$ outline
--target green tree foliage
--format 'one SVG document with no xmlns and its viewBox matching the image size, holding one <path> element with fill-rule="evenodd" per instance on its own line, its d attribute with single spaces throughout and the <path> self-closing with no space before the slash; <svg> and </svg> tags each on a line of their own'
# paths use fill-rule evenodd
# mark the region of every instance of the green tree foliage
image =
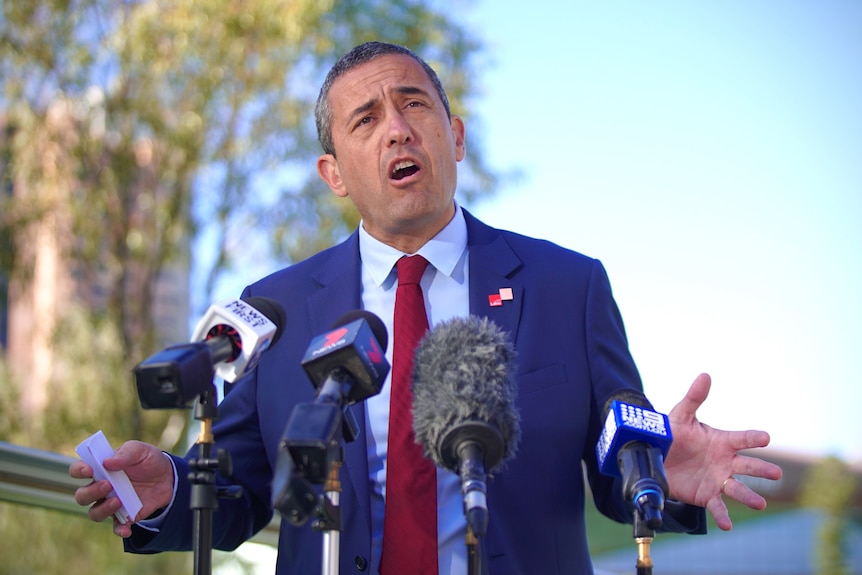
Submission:
<svg viewBox="0 0 862 575">
<path fill-rule="evenodd" d="M 14 381 L 0 360 L 0 439 L 69 454 L 82 438 L 100 427 L 115 444 L 136 437 L 171 449 L 177 448 L 187 414 L 141 411 L 129 369 L 162 345 L 152 315 L 158 282 L 172 271 L 196 269 L 204 278 L 206 302 L 223 273 L 241 266 L 251 244 L 267 246 L 252 257 L 292 262 L 336 241 L 355 227 L 358 218 L 349 202 L 338 200 L 315 177 L 314 160 L 319 153 L 312 113 L 321 79 L 336 57 L 361 41 L 376 39 L 404 44 L 425 57 L 439 72 L 450 94 L 453 111 L 465 116 L 480 47 L 456 21 L 419 0 L 0 0 L 0 276 L 7 278 L 10 296 L 34 279 L 32 249 L 45 229 L 58 238 L 75 283 L 75 292 L 56 325 L 53 347 L 55 363 L 46 411 L 21 418 L 13 406 L 18 397 Z M 0 505 L 0 540 L 25 549 L 53 546 L 26 567 L 15 553 L 0 552 L 0 572 L 133 572 L 164 571 L 171 557 L 127 565 L 108 526 L 81 525 L 81 519 L 4 505 Z M 484 167 L 480 148 L 472 140 L 459 191 L 463 203 L 492 190 L 496 178 Z M 203 234 L 212 257 L 199 261 L 190 256 Z M 107 534 L 102 538 L 91 537 L 93 528 Z"/>
<path fill-rule="evenodd" d="M 845 559 L 847 554 L 844 537 L 850 517 L 851 501 L 856 489 L 856 475 L 845 462 L 836 457 L 827 457 L 812 467 L 805 482 L 801 499 L 802 505 L 820 509 L 824 514 L 824 519 L 817 535 L 817 572 L 823 575 L 848 575 Z"/>
</svg>

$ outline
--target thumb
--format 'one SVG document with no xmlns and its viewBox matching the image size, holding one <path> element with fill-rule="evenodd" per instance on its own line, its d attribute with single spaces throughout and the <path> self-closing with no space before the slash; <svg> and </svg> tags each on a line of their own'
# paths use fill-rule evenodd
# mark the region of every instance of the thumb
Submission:
<svg viewBox="0 0 862 575">
<path fill-rule="evenodd" d="M 118 448 L 111 457 L 106 458 L 103 462 L 105 469 L 109 471 L 119 471 L 124 470 L 139 462 L 145 458 L 147 454 L 147 445 L 138 441 L 128 441 Z"/>
<path fill-rule="evenodd" d="M 682 421 L 692 421 L 696 419 L 696 413 L 699 408 L 704 402 L 708 396 L 711 385 L 711 377 L 707 374 L 702 372 L 694 381 L 691 385 L 685 396 L 671 411 L 671 415 L 675 420 Z"/>
</svg>

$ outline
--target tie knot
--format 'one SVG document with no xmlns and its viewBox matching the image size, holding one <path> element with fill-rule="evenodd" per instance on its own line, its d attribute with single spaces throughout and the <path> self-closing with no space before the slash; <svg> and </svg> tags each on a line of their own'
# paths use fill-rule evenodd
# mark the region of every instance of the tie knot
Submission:
<svg viewBox="0 0 862 575">
<path fill-rule="evenodd" d="M 413 256 L 405 256 L 399 259 L 396 264 L 398 280 L 398 285 L 413 284 L 418 284 L 429 262 L 423 257 L 419 255 Z"/>
</svg>

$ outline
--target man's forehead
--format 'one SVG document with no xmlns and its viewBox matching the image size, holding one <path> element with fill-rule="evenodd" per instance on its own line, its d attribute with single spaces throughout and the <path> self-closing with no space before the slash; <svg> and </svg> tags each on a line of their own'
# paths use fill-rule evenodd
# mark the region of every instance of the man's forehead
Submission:
<svg viewBox="0 0 862 575">
<path fill-rule="evenodd" d="M 396 89 L 400 86 L 410 86 L 419 87 L 429 91 L 434 91 L 433 84 L 421 64 L 409 56 L 400 54 L 386 54 L 359 65 L 346 72 L 334 82 L 330 90 L 330 96 L 333 100 L 345 97 L 353 98 L 365 94 L 379 93 L 380 90 Z"/>
</svg>

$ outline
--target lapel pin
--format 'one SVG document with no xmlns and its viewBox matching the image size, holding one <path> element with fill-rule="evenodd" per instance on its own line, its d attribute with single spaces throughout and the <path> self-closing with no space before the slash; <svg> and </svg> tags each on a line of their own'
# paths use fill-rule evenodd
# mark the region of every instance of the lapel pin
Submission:
<svg viewBox="0 0 862 575">
<path fill-rule="evenodd" d="M 495 307 L 502 306 L 504 301 L 513 301 L 513 292 L 512 288 L 501 288 L 497 294 L 490 294 L 488 297 L 490 306 Z"/>
</svg>

